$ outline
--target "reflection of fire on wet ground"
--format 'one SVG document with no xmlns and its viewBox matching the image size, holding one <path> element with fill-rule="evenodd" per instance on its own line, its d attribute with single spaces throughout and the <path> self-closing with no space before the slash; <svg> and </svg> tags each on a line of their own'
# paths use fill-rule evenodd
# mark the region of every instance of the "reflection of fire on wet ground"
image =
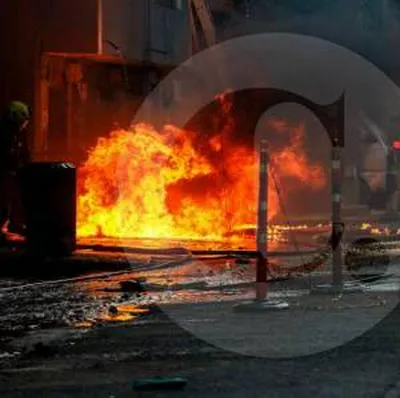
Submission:
<svg viewBox="0 0 400 398">
<path fill-rule="evenodd" d="M 129 271 L 122 274 L 97 277 L 93 275 L 87 275 L 93 278 L 72 283 L 48 284 L 44 283 L 23 287 L 24 282 L 12 280 L 0 282 L 0 331 L 3 335 L 41 328 L 68 327 L 90 327 L 109 322 L 130 321 L 137 319 L 147 319 L 152 316 L 146 310 L 153 305 L 224 300 L 253 294 L 253 284 L 255 276 L 254 260 L 241 260 L 209 255 L 207 260 L 182 262 L 183 254 L 179 255 L 177 264 L 171 264 L 171 256 L 143 255 L 128 256 L 121 253 L 101 253 L 98 261 L 109 262 L 123 256 Z M 187 247 L 200 250 L 254 249 L 254 228 L 249 232 L 243 231 L 239 246 L 232 247 L 230 241 L 196 241 L 128 239 L 82 239 L 81 243 L 110 246 L 122 246 L 155 248 L 180 248 Z M 141 278 L 145 279 L 143 292 L 121 291 L 120 282 L 136 280 Z M 294 250 L 292 245 L 273 240 L 270 244 L 270 250 Z M 83 252 L 90 257 L 99 255 L 89 250 Z M 285 231 L 279 229 L 279 236 L 285 237 Z M 190 255 L 190 249 L 182 252 Z M 137 268 L 129 272 L 130 266 Z M 131 264 L 127 259 L 132 258 Z"/>
<path fill-rule="evenodd" d="M 46 328 L 72 327 L 82 329 L 97 327 L 110 322 L 134 322 L 139 323 L 152 321 L 155 307 L 172 304 L 222 301 L 254 298 L 255 261 L 239 257 L 235 258 L 215 255 L 199 259 L 189 258 L 187 262 L 182 254 L 175 259 L 170 256 L 137 256 L 129 271 L 117 274 L 85 275 L 89 279 L 56 284 L 36 283 L 24 287 L 24 281 L 6 280 L 0 281 L 0 339 L 29 331 Z M 305 248 L 301 242 L 311 242 L 315 233 L 326 231 L 326 226 L 316 226 L 312 228 L 297 228 L 295 235 L 301 249 Z M 277 270 L 309 260 L 311 255 L 273 259 Z M 193 247 L 200 249 L 225 249 L 230 246 L 221 242 L 208 242 L 192 241 Z M 166 247 L 164 242 L 156 241 L 119 241 L 115 243 L 154 247 Z M 285 250 L 297 252 L 292 243 L 280 243 L 273 240 L 270 244 L 270 250 Z M 186 247 L 188 242 L 178 241 L 169 241 L 172 247 Z M 280 233 L 287 238 L 287 228 L 281 226 Z M 247 241 L 254 246 L 254 237 L 251 233 Z M 121 289 L 124 282 L 130 282 L 129 288 Z M 279 291 L 279 294 L 289 294 L 289 291 Z M 112 254 L 104 254 L 105 261 Z"/>
<path fill-rule="evenodd" d="M 30 283 L 22 281 L 4 280 L 0 282 L 0 338 L 32 330 L 47 328 L 74 327 L 82 328 L 98 326 L 105 323 L 138 320 L 149 321 L 155 306 L 167 304 L 202 302 L 228 300 L 241 297 L 251 297 L 254 293 L 255 261 L 251 260 L 222 258 L 218 256 L 205 260 L 190 260 L 184 263 L 181 256 L 175 261 L 170 258 L 142 258 L 142 266 L 122 274 L 86 275 L 87 279 L 78 281 L 68 280 L 64 283 Z M 122 284 L 131 280 L 130 288 L 121 289 Z M 135 282 L 139 288 L 135 289 Z"/>
</svg>

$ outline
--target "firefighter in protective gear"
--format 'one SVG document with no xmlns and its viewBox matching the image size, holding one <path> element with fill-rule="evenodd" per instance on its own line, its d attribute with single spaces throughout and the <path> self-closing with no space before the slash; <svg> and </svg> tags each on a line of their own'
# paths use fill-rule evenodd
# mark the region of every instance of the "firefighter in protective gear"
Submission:
<svg viewBox="0 0 400 398">
<path fill-rule="evenodd" d="M 0 121 L 0 226 L 2 234 L 8 222 L 8 231 L 14 233 L 24 235 L 24 228 L 22 205 L 18 176 L 19 169 L 31 161 L 27 138 L 27 129 L 31 116 L 31 110 L 27 105 L 19 101 L 13 101 L 7 106 L 2 115 Z M 5 235 L 2 235 L 3 240 Z"/>
</svg>

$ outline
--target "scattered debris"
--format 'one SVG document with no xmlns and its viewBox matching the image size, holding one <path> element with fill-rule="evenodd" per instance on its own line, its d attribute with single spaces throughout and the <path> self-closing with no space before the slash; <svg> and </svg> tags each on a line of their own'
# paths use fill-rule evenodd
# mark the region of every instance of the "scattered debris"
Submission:
<svg viewBox="0 0 400 398">
<path fill-rule="evenodd" d="M 109 314 L 113 316 L 118 314 L 118 308 L 115 306 L 113 305 L 109 307 Z"/>
<path fill-rule="evenodd" d="M 142 293 L 146 290 L 145 289 L 142 282 L 137 280 L 130 280 L 126 281 L 121 281 L 120 283 L 120 287 L 123 292 Z"/>
<path fill-rule="evenodd" d="M 147 378 L 134 381 L 133 386 L 134 391 L 151 391 L 172 390 L 181 390 L 186 387 L 187 381 L 180 377 L 165 377 L 157 376 L 159 377 Z"/>
<path fill-rule="evenodd" d="M 48 358 L 54 356 L 56 353 L 56 348 L 42 342 L 38 342 L 33 346 L 31 350 L 28 354 L 29 355 L 36 357 Z"/>
<path fill-rule="evenodd" d="M 0 353 L 0 360 L 5 359 L 11 359 L 19 356 L 22 354 L 19 352 L 3 352 L 5 353 Z"/>
</svg>

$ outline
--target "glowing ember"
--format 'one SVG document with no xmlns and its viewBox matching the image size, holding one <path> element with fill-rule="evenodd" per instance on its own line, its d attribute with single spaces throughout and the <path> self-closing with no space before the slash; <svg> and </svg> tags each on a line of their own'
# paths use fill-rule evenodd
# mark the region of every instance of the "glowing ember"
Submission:
<svg viewBox="0 0 400 398">
<path fill-rule="evenodd" d="M 161 131 L 156 131 L 151 125 L 135 124 L 129 131 L 121 130 L 113 131 L 108 138 L 102 138 L 90 152 L 87 160 L 79 170 L 78 233 L 79 237 L 100 236 L 123 238 L 223 239 L 233 235 L 232 231 L 244 225 L 256 225 L 256 205 L 258 182 L 258 163 L 255 151 L 246 147 L 229 145 L 229 150 L 224 149 L 224 138 L 232 132 L 233 124 L 230 118 L 222 131 L 207 138 L 204 146 L 203 135 L 166 125 Z M 272 121 L 271 125 L 278 134 L 289 134 L 290 145 L 282 149 L 272 149 L 271 160 L 278 175 L 294 178 L 316 189 L 325 187 L 325 177 L 321 167 L 311 164 L 304 153 L 303 142 L 304 130 L 302 126 L 291 126 L 284 122 Z M 269 218 L 279 213 L 279 203 L 274 184 L 270 178 Z"/>
<path fill-rule="evenodd" d="M 392 234 L 392 233 L 397 234 L 399 233 L 399 231 L 395 232 L 393 232 L 387 227 L 383 227 L 375 226 L 369 223 L 364 223 L 360 226 L 360 230 L 365 231 L 372 235 L 384 235 L 388 236 Z"/>
<path fill-rule="evenodd" d="M 362 225 L 361 223 L 360 229 L 363 230 L 367 230 L 372 228 L 372 225 L 368 223 L 363 223 Z"/>
</svg>

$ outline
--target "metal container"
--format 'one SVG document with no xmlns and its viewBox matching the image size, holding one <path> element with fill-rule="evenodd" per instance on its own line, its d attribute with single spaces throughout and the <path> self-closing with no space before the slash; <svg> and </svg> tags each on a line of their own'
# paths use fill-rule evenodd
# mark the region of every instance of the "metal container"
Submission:
<svg viewBox="0 0 400 398">
<path fill-rule="evenodd" d="M 39 163 L 33 163 L 21 170 L 21 190 L 27 230 L 27 248 L 29 252 L 42 257 L 54 257 L 71 255 L 76 250 L 76 168 L 73 164 L 54 162 L 43 162 Z"/>
</svg>

